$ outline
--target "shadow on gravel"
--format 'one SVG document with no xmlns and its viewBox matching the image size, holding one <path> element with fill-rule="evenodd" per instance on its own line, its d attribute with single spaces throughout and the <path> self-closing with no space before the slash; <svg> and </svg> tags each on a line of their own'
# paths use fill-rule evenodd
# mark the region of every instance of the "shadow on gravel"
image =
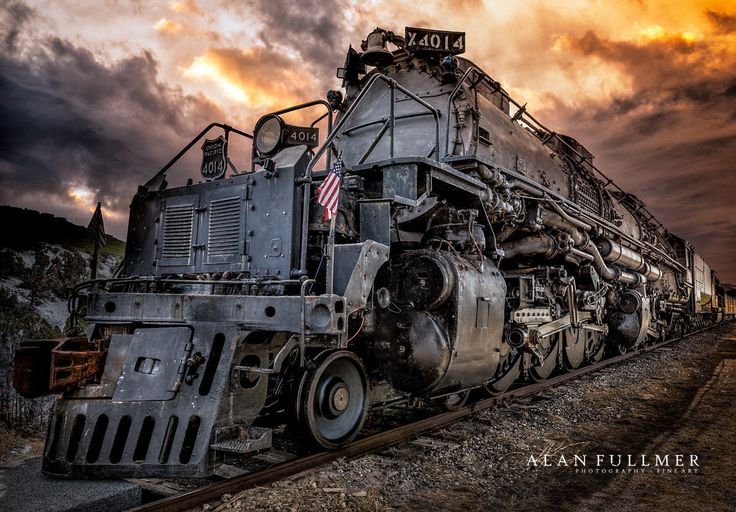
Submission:
<svg viewBox="0 0 736 512">
<path fill-rule="evenodd" d="M 511 499 L 496 505 L 514 509 L 599 510 L 683 510 L 692 511 L 729 510 L 736 502 L 732 470 L 729 466 L 734 453 L 734 397 L 736 393 L 736 339 L 733 325 L 695 336 L 705 342 L 703 352 L 690 351 L 690 357 L 678 356 L 672 367 L 662 368 L 660 379 L 632 382 L 627 386 L 601 393 L 602 406 L 615 405 L 619 417 L 609 423 L 586 427 L 558 445 L 570 447 L 559 450 L 547 459 L 554 467 L 531 468 L 521 482 L 515 483 Z M 573 467 L 574 454 L 586 455 L 586 466 Z M 627 468 L 629 453 L 638 473 L 620 471 Z M 670 456 L 657 467 L 656 455 Z M 681 467 L 677 467 L 677 454 L 683 455 Z M 599 467 L 596 458 L 598 454 L 605 455 Z M 560 455 L 564 456 L 569 467 L 560 464 Z M 721 339 L 707 343 L 707 336 Z M 642 455 L 649 467 L 642 468 Z M 571 445 L 584 445 L 581 450 Z M 617 455 L 623 455 L 620 465 Z"/>
</svg>

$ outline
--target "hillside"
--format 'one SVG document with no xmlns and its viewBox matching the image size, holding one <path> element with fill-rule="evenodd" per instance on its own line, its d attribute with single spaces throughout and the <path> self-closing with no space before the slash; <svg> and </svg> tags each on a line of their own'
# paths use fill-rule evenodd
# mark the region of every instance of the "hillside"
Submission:
<svg viewBox="0 0 736 512">
<path fill-rule="evenodd" d="M 73 224 L 64 218 L 57 217 L 49 213 L 43 213 L 32 210 L 3 205 L 0 208 L 0 223 L 3 227 L 3 234 L 0 240 L 0 248 L 8 248 L 20 251 L 33 249 L 40 244 L 58 245 L 68 249 L 92 253 L 94 241 L 92 234 L 85 227 Z M 101 251 L 101 255 L 109 255 L 122 260 L 125 246 L 124 242 L 110 235 L 106 235 L 107 245 Z"/>
<path fill-rule="evenodd" d="M 25 339 L 54 338 L 62 337 L 67 327 L 68 312 L 67 303 L 73 286 L 89 278 L 91 254 L 94 246 L 93 238 L 86 228 L 50 214 L 7 206 L 0 206 L 0 222 L 3 227 L 3 233 L 0 239 L 0 434 L 3 426 L 22 432 L 39 432 L 43 430 L 52 398 L 29 400 L 21 399 L 11 386 L 11 372 L 15 346 Z M 106 247 L 100 251 L 98 270 L 100 277 L 110 277 L 124 256 L 125 243 L 108 234 Z"/>
</svg>

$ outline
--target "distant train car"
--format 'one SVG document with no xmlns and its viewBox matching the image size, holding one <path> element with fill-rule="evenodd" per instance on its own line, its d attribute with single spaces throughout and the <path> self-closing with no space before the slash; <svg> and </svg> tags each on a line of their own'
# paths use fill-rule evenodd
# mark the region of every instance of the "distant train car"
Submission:
<svg viewBox="0 0 736 512">
<path fill-rule="evenodd" d="M 729 320 L 736 319 L 736 288 L 730 286 L 727 288 L 724 286 L 719 286 L 719 303 L 722 304 L 722 308 L 724 319 Z"/>
</svg>

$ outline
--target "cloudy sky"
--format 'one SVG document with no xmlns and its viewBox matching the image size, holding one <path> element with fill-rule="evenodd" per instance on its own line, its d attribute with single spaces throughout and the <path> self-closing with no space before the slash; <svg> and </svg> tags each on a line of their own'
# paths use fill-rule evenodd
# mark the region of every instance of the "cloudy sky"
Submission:
<svg viewBox="0 0 736 512">
<path fill-rule="evenodd" d="M 692 240 L 725 281 L 736 282 L 736 5 L 729 1 L 636 0 L 613 2 L 590 0 L 551 1 L 486 0 L 405 2 L 358 0 L 255 0 L 247 2 L 211 0 L 148 1 L 144 0 L 1 0 L 0 15 L 0 203 L 45 210 L 84 225 L 98 200 L 103 201 L 109 232 L 124 237 L 128 203 L 138 184 L 146 180 L 211 120 L 225 122 L 249 131 L 260 114 L 300 101 L 323 97 L 326 90 L 340 86 L 334 76 L 349 43 L 356 46 L 375 25 L 401 33 L 406 25 L 467 31 L 467 56 L 483 67 L 543 122 L 560 132 L 574 135 L 595 154 L 598 165 L 627 190 L 639 195 L 672 231 Z"/>
</svg>

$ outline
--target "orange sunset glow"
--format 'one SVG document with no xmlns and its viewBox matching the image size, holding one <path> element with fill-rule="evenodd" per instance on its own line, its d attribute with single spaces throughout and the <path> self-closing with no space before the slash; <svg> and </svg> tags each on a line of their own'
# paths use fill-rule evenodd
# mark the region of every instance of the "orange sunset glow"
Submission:
<svg viewBox="0 0 736 512">
<path fill-rule="evenodd" d="M 548 127 L 577 137 L 596 157 L 596 163 L 622 187 L 640 197 L 670 230 L 692 241 L 725 280 L 736 283 L 736 81 L 736 5 L 730 1 L 672 1 L 656 0 L 609 2 L 590 0 L 516 2 L 484 0 L 407 2 L 334 0 L 227 2 L 195 0 L 142 2 L 132 1 L 78 3 L 68 0 L 11 0 L 0 7 L 2 77 L 0 163 L 3 203 L 44 209 L 83 225 L 98 200 L 110 215 L 109 230 L 122 238 L 126 232 L 128 204 L 135 190 L 210 121 L 226 122 L 249 132 L 262 114 L 304 101 L 324 97 L 327 90 L 341 87 L 334 70 L 342 66 L 349 43 L 356 47 L 376 25 L 401 34 L 407 25 L 467 32 L 467 57 L 486 70 Z"/>
</svg>

